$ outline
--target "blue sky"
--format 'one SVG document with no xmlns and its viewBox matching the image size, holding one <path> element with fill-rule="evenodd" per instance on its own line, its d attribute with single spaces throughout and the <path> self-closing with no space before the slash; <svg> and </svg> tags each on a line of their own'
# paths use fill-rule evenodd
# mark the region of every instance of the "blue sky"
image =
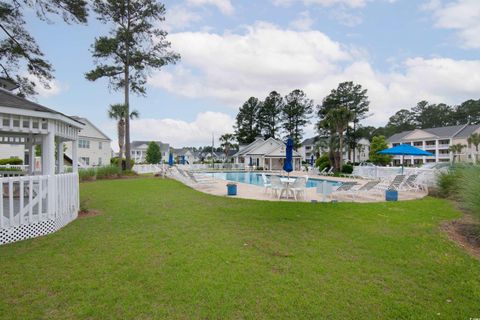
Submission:
<svg viewBox="0 0 480 320">
<path fill-rule="evenodd" d="M 234 117 L 239 106 L 252 95 L 263 99 L 272 89 L 285 94 L 296 88 L 302 89 L 318 103 L 333 88 L 341 81 L 353 80 L 369 90 L 372 115 L 366 123 L 383 126 L 392 114 L 400 108 L 411 107 L 422 98 L 434 102 L 458 103 L 469 98 L 480 98 L 479 22 L 480 16 L 480 0 L 424 0 L 426 1 L 388 0 L 182 0 L 164 2 L 168 12 L 163 28 L 167 29 L 174 49 L 182 55 L 182 59 L 176 66 L 169 66 L 151 75 L 146 98 L 132 97 L 132 107 L 140 111 L 141 118 L 133 124 L 132 139 L 159 139 L 177 146 L 209 144 L 213 132 L 216 136 L 231 131 Z M 55 68 L 55 80 L 50 91 L 41 90 L 38 101 L 68 114 L 84 116 L 90 119 L 114 139 L 116 125 L 105 116 L 109 104 L 123 101 L 120 93 L 110 92 L 106 81 L 88 82 L 83 75 L 94 66 L 89 50 L 94 38 L 107 32 L 108 27 L 97 22 L 92 15 L 88 25 L 67 25 L 55 19 L 53 24 L 48 24 L 29 14 L 26 18 L 28 27 Z M 306 131 L 309 136 L 314 133 L 313 126 L 309 126 Z"/>
</svg>

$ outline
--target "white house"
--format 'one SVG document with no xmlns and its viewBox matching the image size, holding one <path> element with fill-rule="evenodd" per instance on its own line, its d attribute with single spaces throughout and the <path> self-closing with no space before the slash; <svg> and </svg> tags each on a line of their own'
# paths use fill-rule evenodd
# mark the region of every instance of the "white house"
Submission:
<svg viewBox="0 0 480 320">
<path fill-rule="evenodd" d="M 137 163 L 143 163 L 145 162 L 148 145 L 151 141 L 132 141 L 131 144 L 131 159 L 132 159 Z M 168 161 L 169 154 L 170 150 L 170 145 L 159 141 L 154 141 L 160 148 L 162 159 L 162 161 Z"/>
<path fill-rule="evenodd" d="M 41 145 L 42 152 L 41 161 L 41 167 L 35 170 L 33 162 L 28 166 L 20 166 L 21 171 L 9 172 L 8 166 L 0 175 L 0 245 L 25 239 L 41 236 L 57 231 L 77 217 L 79 208 L 79 189 L 77 157 L 77 144 L 78 136 L 83 124 L 76 119 L 67 116 L 61 113 L 25 99 L 5 90 L 0 88 L 0 149 L 7 145 L 18 145 L 28 150 L 29 154 L 33 154 L 36 145 Z M 73 166 L 72 172 L 66 174 L 63 162 L 63 150 L 65 142 L 72 142 Z M 5 175 L 17 175 L 12 177 L 2 177 Z"/>
<path fill-rule="evenodd" d="M 402 132 L 394 135 L 387 139 L 391 148 L 400 144 L 410 144 L 416 147 L 434 154 L 430 157 L 405 157 L 404 161 L 406 165 L 419 165 L 425 163 L 429 163 L 448 162 L 452 161 L 454 156 L 449 149 L 453 144 L 461 144 L 465 146 L 461 153 L 456 156 L 458 161 L 473 162 L 475 158 L 476 152 L 475 146 L 468 146 L 467 139 L 474 133 L 480 133 L 480 125 L 461 125 L 422 129 L 418 129 Z M 398 156 L 393 158 L 394 165 L 399 165 L 402 158 Z"/>
<path fill-rule="evenodd" d="M 86 118 L 83 117 L 73 116 L 73 118 L 83 123 L 84 125 L 78 136 L 78 160 L 83 166 L 90 167 L 106 165 L 110 164 L 112 152 L 111 147 L 111 139 Z M 72 144 L 67 142 L 65 153 L 71 160 L 72 150 Z"/>
<path fill-rule="evenodd" d="M 282 170 L 285 158 L 286 147 L 285 142 L 271 138 L 265 140 L 262 138 L 258 138 L 253 142 L 246 146 L 241 146 L 239 151 L 233 155 L 234 163 L 246 166 L 246 167 L 253 166 L 257 168 L 262 168 L 265 170 Z M 301 170 L 301 155 L 295 151 L 293 153 L 294 170 Z"/>
</svg>

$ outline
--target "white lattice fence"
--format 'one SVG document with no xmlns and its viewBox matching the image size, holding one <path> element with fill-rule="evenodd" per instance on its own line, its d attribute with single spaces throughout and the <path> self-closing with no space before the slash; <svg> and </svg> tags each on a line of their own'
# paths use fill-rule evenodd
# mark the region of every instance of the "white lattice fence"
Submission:
<svg viewBox="0 0 480 320">
<path fill-rule="evenodd" d="M 45 235 L 56 231 L 76 218 L 78 213 L 79 205 L 79 198 L 78 173 L 69 173 L 52 176 L 30 176 L 20 177 L 0 178 L 0 189 L 2 193 L 0 200 L 0 245 L 26 239 Z"/>
</svg>

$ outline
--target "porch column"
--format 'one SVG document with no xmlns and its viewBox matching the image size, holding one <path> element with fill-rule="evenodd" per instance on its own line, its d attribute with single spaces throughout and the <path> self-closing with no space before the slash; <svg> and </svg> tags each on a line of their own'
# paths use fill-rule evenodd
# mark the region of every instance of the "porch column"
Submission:
<svg viewBox="0 0 480 320">
<path fill-rule="evenodd" d="M 29 175 L 33 175 L 35 171 L 35 146 L 32 135 L 30 135 L 28 139 L 27 148 L 28 148 L 29 156 L 29 171 L 28 169 Z"/>
<path fill-rule="evenodd" d="M 42 137 L 42 175 L 48 175 L 47 194 L 47 215 L 54 218 L 56 210 L 56 197 L 55 174 L 55 134 L 54 132 L 55 128 L 53 123 L 49 119 L 47 127 L 48 133 Z"/>
<path fill-rule="evenodd" d="M 72 143 L 72 171 L 76 173 L 77 171 L 78 173 L 78 140 L 73 140 Z"/>
<path fill-rule="evenodd" d="M 63 154 L 64 146 L 64 142 L 59 139 L 57 145 L 57 156 L 58 168 L 58 172 L 59 174 L 64 173 L 64 159 Z"/>
<path fill-rule="evenodd" d="M 272 171 L 272 158 L 269 158 L 269 170 Z"/>
</svg>

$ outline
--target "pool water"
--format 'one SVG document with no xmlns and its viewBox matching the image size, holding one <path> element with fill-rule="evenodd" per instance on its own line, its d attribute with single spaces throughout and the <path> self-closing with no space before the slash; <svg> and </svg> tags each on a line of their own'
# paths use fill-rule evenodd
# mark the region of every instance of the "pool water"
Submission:
<svg viewBox="0 0 480 320">
<path fill-rule="evenodd" d="M 263 181 L 261 173 L 251 172 L 208 172 L 204 174 L 211 176 L 216 179 L 221 179 L 223 180 L 250 184 L 258 186 L 263 186 Z M 337 186 L 341 184 L 341 182 L 323 180 L 321 179 L 315 179 L 309 178 L 306 187 L 309 188 L 315 188 L 321 183 L 325 181 L 329 182 L 333 185 Z M 269 175 L 270 174 L 266 174 L 268 179 Z M 286 176 L 281 177 L 287 177 Z"/>
</svg>

